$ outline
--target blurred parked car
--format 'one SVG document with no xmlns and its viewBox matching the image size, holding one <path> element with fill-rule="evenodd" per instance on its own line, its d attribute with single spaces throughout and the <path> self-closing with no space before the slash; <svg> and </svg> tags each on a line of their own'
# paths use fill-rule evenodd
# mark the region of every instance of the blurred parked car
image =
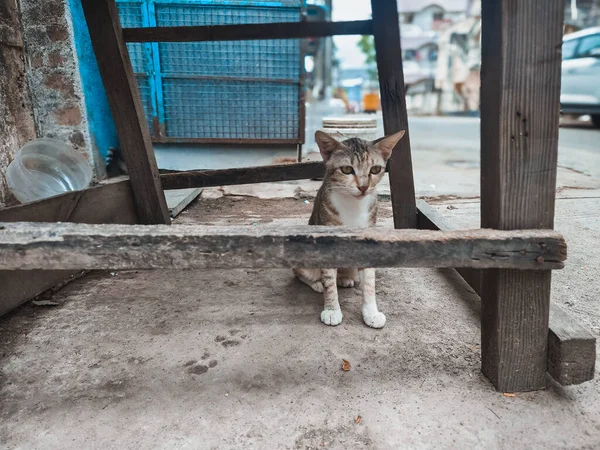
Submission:
<svg viewBox="0 0 600 450">
<path fill-rule="evenodd" d="M 561 110 L 563 114 L 590 115 L 595 126 L 600 128 L 600 27 L 594 27 L 570 34 L 564 37 L 562 48 L 562 67 Z"/>
</svg>

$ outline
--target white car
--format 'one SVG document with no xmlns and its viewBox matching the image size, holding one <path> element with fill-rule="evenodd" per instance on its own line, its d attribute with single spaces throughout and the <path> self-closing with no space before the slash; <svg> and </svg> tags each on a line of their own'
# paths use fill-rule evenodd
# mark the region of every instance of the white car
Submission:
<svg viewBox="0 0 600 450">
<path fill-rule="evenodd" d="M 563 114 L 571 114 L 590 115 L 595 126 L 600 128 L 600 27 L 594 27 L 564 36 L 562 48 L 562 83 L 560 100 L 561 104 L 561 110 Z"/>
</svg>

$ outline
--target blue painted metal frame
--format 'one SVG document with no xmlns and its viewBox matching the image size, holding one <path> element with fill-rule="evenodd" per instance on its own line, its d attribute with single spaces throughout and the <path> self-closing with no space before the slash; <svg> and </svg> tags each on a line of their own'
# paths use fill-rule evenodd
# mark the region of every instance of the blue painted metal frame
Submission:
<svg viewBox="0 0 600 450">
<path fill-rule="evenodd" d="M 256 7 L 273 7 L 277 8 L 286 7 L 301 7 L 306 3 L 305 0 L 283 0 L 279 1 L 259 0 L 160 0 L 159 3 L 164 4 L 183 5 L 206 6 L 233 6 Z M 126 2 L 126 0 L 117 0 L 117 3 L 122 2 Z M 156 0 L 142 0 L 145 1 L 150 1 L 154 2 Z"/>
<path fill-rule="evenodd" d="M 172 89 L 177 85 L 181 90 L 181 83 L 186 79 L 199 85 L 187 88 L 200 93 L 209 86 L 203 86 L 201 79 L 227 82 L 228 78 L 224 73 L 200 75 L 194 72 L 163 71 L 161 59 L 167 57 L 171 52 L 161 53 L 161 43 L 131 44 L 127 45 L 132 55 L 137 51 L 136 64 L 138 80 L 147 80 L 148 85 L 139 85 L 152 136 L 155 141 L 183 138 L 186 139 L 186 135 L 178 135 L 183 131 L 175 132 L 176 129 L 183 130 L 181 127 L 188 123 L 184 118 L 181 122 L 181 111 L 177 118 L 167 117 L 164 91 L 165 87 L 173 93 Z M 133 11 L 139 8 L 137 12 L 128 11 L 129 17 L 128 23 L 123 26 L 133 26 L 152 27 L 161 26 L 158 22 L 158 8 L 183 7 L 189 6 L 194 7 L 202 6 L 242 10 L 246 7 L 255 11 L 267 8 L 291 11 L 297 9 L 300 18 L 301 12 L 305 10 L 305 0 L 255 1 L 251 0 L 116 0 L 117 4 L 124 7 L 133 7 Z M 229 137 L 226 130 L 231 129 L 232 137 L 236 138 L 236 130 L 241 120 L 254 130 L 269 128 L 269 120 L 265 118 L 257 119 L 263 114 L 263 110 L 257 110 L 257 114 L 238 116 L 221 112 L 220 116 L 224 122 L 219 124 L 219 134 L 205 137 L 217 140 Z M 288 84 L 302 91 L 303 64 L 300 60 L 300 73 L 285 80 L 281 77 L 263 76 L 265 93 L 271 92 L 269 100 L 264 99 L 263 103 L 268 108 L 279 103 L 273 99 L 282 96 L 282 101 L 289 101 L 289 93 L 283 89 L 283 85 Z M 303 131 L 289 129 L 284 137 L 285 128 L 281 128 L 283 134 L 272 132 L 263 137 L 259 131 L 249 134 L 255 136 L 254 139 L 287 142 L 295 140 L 299 143 L 304 141 Z M 304 121 L 300 118 L 304 113 L 304 108 L 300 100 L 296 121 L 300 125 Z M 193 105 L 197 105 L 198 97 L 188 98 L 184 94 L 182 106 L 186 103 Z M 257 83 L 259 79 L 246 75 L 237 78 L 240 83 L 247 77 L 249 83 Z M 200 110 L 194 108 L 195 115 L 205 116 L 206 106 L 200 106 Z M 282 127 L 282 123 L 273 118 L 272 128 Z M 142 49 L 143 55 L 143 68 L 139 63 L 140 55 L 137 47 Z M 171 97 L 170 110 L 177 106 Z M 211 89 L 223 89 L 226 87 L 215 85 Z M 200 126 L 197 133 L 206 133 Z M 185 52 L 185 48 L 171 50 Z M 269 82 L 277 82 L 269 89 Z M 252 119 L 242 119 L 240 117 L 252 117 Z M 233 83 L 230 89 L 237 89 Z M 147 86 L 149 92 L 144 91 Z M 301 99 L 303 92 L 299 92 Z M 236 81 L 235 76 L 231 81 Z M 262 95 L 257 92 L 257 96 Z M 197 138 L 187 138 L 193 140 Z"/>
<path fill-rule="evenodd" d="M 148 44 L 150 56 L 151 67 L 149 70 L 153 117 L 153 135 L 159 137 L 165 136 L 165 117 L 162 84 L 162 75 L 159 54 L 159 44 L 154 42 Z M 156 21 L 155 1 L 147 1 L 142 4 L 142 14 L 144 27 L 153 27 L 157 26 Z"/>
<path fill-rule="evenodd" d="M 87 24 L 85 20 L 80 0 L 68 0 L 72 20 L 75 46 L 80 76 L 86 109 L 86 115 L 93 152 L 106 161 L 110 148 L 118 148 L 118 139 L 112 115 L 104 89 L 97 62 L 92 46 Z"/>
</svg>

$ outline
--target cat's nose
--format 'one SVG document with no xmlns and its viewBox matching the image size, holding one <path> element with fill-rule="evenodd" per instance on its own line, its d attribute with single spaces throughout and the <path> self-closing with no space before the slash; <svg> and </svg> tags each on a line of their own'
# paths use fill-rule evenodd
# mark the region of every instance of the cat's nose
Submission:
<svg viewBox="0 0 600 450">
<path fill-rule="evenodd" d="M 358 186 L 358 188 L 363 194 L 368 190 L 369 186 L 368 185 L 366 186 Z"/>
</svg>

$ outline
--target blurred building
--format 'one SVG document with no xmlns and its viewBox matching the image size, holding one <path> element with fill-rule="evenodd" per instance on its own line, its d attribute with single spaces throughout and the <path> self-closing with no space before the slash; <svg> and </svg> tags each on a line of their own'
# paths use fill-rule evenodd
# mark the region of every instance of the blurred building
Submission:
<svg viewBox="0 0 600 450">
<path fill-rule="evenodd" d="M 441 32 L 439 38 L 439 55 L 436 69 L 435 86 L 438 96 L 437 113 L 457 113 L 476 114 L 479 108 L 480 67 L 481 63 L 481 7 L 480 0 L 467 2 L 464 18 L 454 23 Z"/>
<path fill-rule="evenodd" d="M 473 98 L 470 91 L 478 89 L 479 67 L 479 57 L 478 28 L 480 9 L 480 0 L 398 0 L 399 19 L 401 28 L 406 83 L 407 87 L 407 105 L 413 114 L 436 114 L 453 111 L 467 111 L 478 108 L 478 99 Z"/>
<path fill-rule="evenodd" d="M 410 24 L 418 26 L 422 31 L 436 30 L 465 18 L 466 13 L 470 0 L 398 0 L 398 8 L 401 24 Z"/>
<path fill-rule="evenodd" d="M 600 0 L 565 0 L 565 23 L 566 31 L 569 32 L 575 31 L 586 28 L 600 25 Z"/>
<path fill-rule="evenodd" d="M 334 50 L 332 37 L 326 37 L 324 38 L 309 38 L 304 40 L 303 45 L 306 72 L 305 81 L 307 88 L 308 99 L 316 99 L 321 100 L 331 97 L 333 90 L 333 79 L 332 75 L 334 67 Z M 308 0 L 306 8 L 306 19 L 309 21 L 331 21 L 332 4 L 332 0 Z"/>
</svg>

